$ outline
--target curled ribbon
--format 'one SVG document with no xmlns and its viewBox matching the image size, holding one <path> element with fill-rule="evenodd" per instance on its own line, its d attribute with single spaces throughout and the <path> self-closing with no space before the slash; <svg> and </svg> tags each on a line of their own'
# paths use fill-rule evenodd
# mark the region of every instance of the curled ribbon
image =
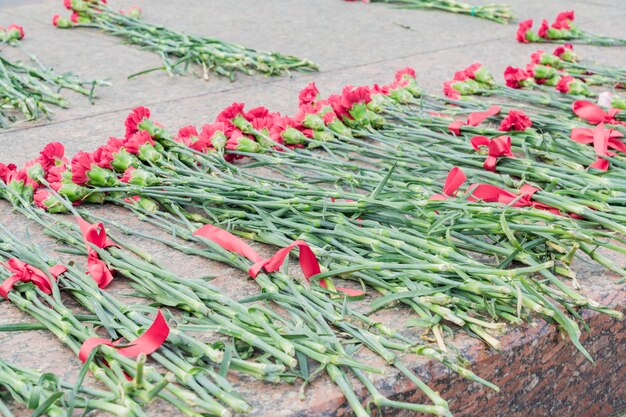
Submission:
<svg viewBox="0 0 626 417">
<path fill-rule="evenodd" d="M 601 157 L 603 156 L 613 156 L 616 154 L 608 150 L 609 148 L 617 150 L 626 154 L 626 145 L 618 139 L 625 137 L 622 133 L 612 129 L 606 129 L 603 121 L 594 128 L 573 128 L 570 137 L 574 141 L 583 144 L 588 144 L 593 143 L 595 152 L 598 158 L 588 167 L 606 171 L 609 167 L 609 161 Z"/>
<path fill-rule="evenodd" d="M 497 159 L 502 156 L 511 157 L 515 157 L 511 151 L 511 138 L 507 136 L 502 136 L 492 139 L 491 140 L 484 136 L 475 136 L 470 141 L 473 148 L 478 151 L 480 147 L 487 146 L 488 148 L 488 155 L 483 165 L 485 169 L 496 173 L 496 167 Z"/>
<path fill-rule="evenodd" d="M 91 276 L 93 280 L 97 283 L 99 288 L 104 288 L 108 286 L 113 279 L 112 273 L 105 263 L 100 259 L 98 254 L 90 244 L 102 249 L 112 246 L 117 246 L 107 238 L 106 232 L 102 223 L 90 224 L 80 217 L 76 216 L 77 221 L 80 227 L 88 252 L 88 270 L 87 274 Z"/>
<path fill-rule="evenodd" d="M 169 335 L 170 329 L 165 318 L 160 310 L 159 310 L 154 321 L 146 331 L 129 344 L 124 344 L 124 347 L 118 347 L 118 345 L 123 344 L 120 340 L 114 342 L 106 339 L 96 337 L 87 339 L 81 346 L 79 353 L 79 359 L 84 363 L 93 349 L 100 345 L 105 345 L 115 348 L 117 352 L 126 357 L 135 357 L 142 353 L 147 355 L 154 352 L 163 345 Z"/>
<path fill-rule="evenodd" d="M 41 291 L 47 294 L 52 294 L 52 284 L 49 277 L 41 270 L 15 258 L 10 258 L 6 264 L 0 262 L 0 264 L 10 271 L 13 275 L 6 279 L 0 286 L 0 294 L 7 300 L 9 292 L 17 282 L 31 282 L 37 286 Z M 55 279 L 67 270 L 65 266 L 61 265 L 56 265 L 47 269 L 49 273 Z"/>
<path fill-rule="evenodd" d="M 623 123 L 615 119 L 615 116 L 622 110 L 614 108 L 610 108 L 607 113 L 598 104 L 583 100 L 573 102 L 572 109 L 576 115 L 594 125 L 602 123 L 615 124 L 621 124 Z"/>
<path fill-rule="evenodd" d="M 531 207 L 549 211 L 555 214 L 562 215 L 559 210 L 550 206 L 531 200 L 533 195 L 541 189 L 525 184 L 520 189 L 520 193 L 517 194 L 489 184 L 472 184 L 468 189 L 469 195 L 468 200 L 473 202 L 480 201 L 506 204 L 515 207 Z M 454 167 L 449 173 L 444 186 L 444 194 L 436 194 L 431 197 L 431 200 L 443 200 L 456 195 L 460 186 L 466 181 L 466 177 L 460 168 Z"/>
<path fill-rule="evenodd" d="M 448 127 L 449 131 L 456 135 L 456 136 L 460 136 L 460 129 L 463 125 L 472 126 L 477 126 L 489 117 L 497 115 L 501 109 L 499 106 L 495 105 L 483 112 L 474 112 L 469 114 L 466 121 L 454 121 L 450 123 Z"/>
<path fill-rule="evenodd" d="M 242 240 L 228 232 L 212 225 L 206 225 L 194 231 L 193 235 L 206 238 L 216 243 L 226 250 L 237 253 L 253 262 L 252 266 L 248 271 L 249 275 L 254 279 L 263 269 L 267 272 L 273 272 L 278 271 L 289 253 L 295 248 L 299 248 L 299 263 L 308 284 L 311 277 L 321 272 L 317 258 L 307 243 L 301 240 L 297 240 L 284 248 L 280 249 L 270 259 L 264 259 L 251 247 Z M 358 297 L 365 295 L 364 291 L 345 288 L 336 287 L 337 290 L 351 297 Z M 320 280 L 320 286 L 324 288 L 328 287 L 324 280 Z"/>
</svg>

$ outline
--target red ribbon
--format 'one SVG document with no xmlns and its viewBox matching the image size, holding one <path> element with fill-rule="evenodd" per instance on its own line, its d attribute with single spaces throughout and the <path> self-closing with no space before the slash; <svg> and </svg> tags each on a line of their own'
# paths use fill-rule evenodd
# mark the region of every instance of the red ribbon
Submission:
<svg viewBox="0 0 626 417">
<path fill-rule="evenodd" d="M 511 138 L 507 136 L 501 136 L 490 140 L 490 139 L 484 136 L 475 136 L 470 141 L 473 148 L 478 151 L 480 147 L 487 146 L 488 148 L 488 156 L 483 165 L 485 169 L 496 173 L 496 167 L 497 159 L 502 156 L 511 157 L 515 157 L 511 151 Z"/>
<path fill-rule="evenodd" d="M 606 171 L 609 167 L 609 161 L 601 157 L 603 156 L 613 156 L 616 154 L 608 150 L 609 148 L 617 150 L 626 154 L 626 145 L 618 139 L 625 137 L 622 133 L 612 129 L 606 129 L 603 121 L 594 128 L 573 128 L 570 137 L 573 141 L 583 144 L 588 144 L 593 143 L 595 152 L 598 157 L 595 162 L 588 167 Z"/>
<path fill-rule="evenodd" d="M 444 200 L 451 196 L 455 196 L 460 186 L 465 182 L 467 178 L 463 171 L 459 167 L 455 167 L 450 170 L 447 176 L 443 189 L 443 194 L 435 194 L 429 198 L 432 200 Z"/>
<path fill-rule="evenodd" d="M 47 294 L 52 294 L 52 283 L 49 277 L 41 270 L 15 258 L 10 258 L 6 264 L 0 263 L 0 264 L 10 271 L 13 275 L 6 279 L 0 286 L 0 294 L 6 299 L 8 299 L 8 294 L 17 282 L 31 282 L 37 286 L 42 291 Z M 67 270 L 65 266 L 61 265 L 56 265 L 47 269 L 54 279 Z"/>
<path fill-rule="evenodd" d="M 308 284 L 311 277 L 321 272 L 317 258 L 307 243 L 301 240 L 297 240 L 286 247 L 279 250 L 269 259 L 264 259 L 251 247 L 242 240 L 225 230 L 216 227 L 212 225 L 205 225 L 194 232 L 193 235 L 206 238 L 216 243 L 225 249 L 245 257 L 254 263 L 248 271 L 249 275 L 254 279 L 263 269 L 267 272 L 273 272 L 278 271 L 284 262 L 288 254 L 295 248 L 299 247 L 299 263 Z M 338 291 L 342 292 L 351 297 L 363 296 L 365 293 L 360 290 L 336 287 Z M 324 280 L 320 280 L 320 286 L 327 289 L 327 284 Z"/>
<path fill-rule="evenodd" d="M 608 112 L 604 111 L 601 107 L 594 103 L 583 100 L 573 102 L 572 107 L 573 110 L 576 115 L 592 124 L 606 123 L 613 124 L 624 124 L 614 118 L 622 110 L 613 108 L 609 109 Z"/>
<path fill-rule="evenodd" d="M 88 270 L 87 274 L 91 276 L 93 280 L 97 283 L 99 288 L 104 288 L 108 286 L 113 279 L 111 271 L 99 257 L 97 253 L 90 244 L 102 249 L 112 246 L 117 246 L 107 238 L 105 228 L 101 222 L 92 225 L 80 217 L 76 216 L 78 222 L 88 251 Z"/>
<path fill-rule="evenodd" d="M 466 121 L 454 121 L 450 123 L 448 127 L 449 131 L 456 135 L 456 136 L 460 136 L 460 128 L 464 125 L 473 126 L 477 126 L 489 117 L 497 115 L 501 110 L 499 106 L 495 105 L 490 107 L 487 111 L 470 113 Z"/>
<path fill-rule="evenodd" d="M 480 201 L 506 204 L 515 207 L 532 207 L 549 211 L 555 214 L 562 214 L 559 210 L 539 202 L 532 201 L 531 198 L 540 189 L 526 184 L 520 188 L 520 193 L 517 194 L 489 184 L 473 184 L 467 189 L 470 194 L 468 201 Z M 436 194 L 431 197 L 431 200 L 443 200 L 456 195 L 460 186 L 465 182 L 466 177 L 460 168 L 454 167 L 449 173 L 444 186 L 444 195 Z M 511 202 L 517 199 L 514 203 Z"/>
<path fill-rule="evenodd" d="M 152 353 L 162 346 L 169 334 L 170 329 L 164 316 L 159 309 L 154 321 L 147 330 L 129 345 L 118 340 L 114 342 L 109 340 L 95 337 L 87 339 L 82 345 L 79 351 L 79 359 L 84 363 L 93 349 L 100 345 L 104 345 L 113 347 L 121 354 L 126 357 L 135 357 L 142 353 L 147 355 Z M 124 347 L 117 346 L 124 343 Z"/>
</svg>

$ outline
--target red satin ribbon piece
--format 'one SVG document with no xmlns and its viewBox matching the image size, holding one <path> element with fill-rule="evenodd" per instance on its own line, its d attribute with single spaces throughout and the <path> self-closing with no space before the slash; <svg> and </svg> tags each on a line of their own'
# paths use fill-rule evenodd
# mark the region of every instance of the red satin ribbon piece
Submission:
<svg viewBox="0 0 626 417">
<path fill-rule="evenodd" d="M 97 252 L 93 248 L 90 243 L 102 249 L 112 246 L 117 246 L 107 238 L 106 232 L 102 223 L 90 224 L 80 217 L 76 216 L 77 221 L 80 227 L 88 252 L 88 270 L 87 274 L 91 276 L 93 280 L 97 283 L 99 288 L 105 288 L 112 282 L 113 276 L 111 271 L 99 257 Z"/>
<path fill-rule="evenodd" d="M 613 108 L 609 109 L 608 112 L 604 111 L 601 107 L 594 103 L 583 100 L 573 102 L 572 109 L 576 115 L 594 125 L 602 123 L 615 124 L 624 124 L 614 118 L 622 110 Z"/>
<path fill-rule="evenodd" d="M 485 169 L 496 173 L 496 167 L 497 159 L 503 156 L 510 157 L 514 157 L 514 155 L 511 151 L 511 138 L 508 136 L 502 136 L 492 139 L 491 140 L 484 136 L 475 136 L 470 141 L 473 148 L 478 151 L 482 147 L 486 146 L 488 149 L 488 155 L 483 165 Z"/>
<path fill-rule="evenodd" d="M 589 144 L 593 143 L 595 152 L 598 157 L 595 162 L 588 167 L 606 171 L 609 167 L 609 161 L 601 157 L 604 156 L 613 156 L 616 154 L 607 149 L 611 148 L 626 154 L 626 144 L 619 140 L 625 136 L 621 132 L 611 129 L 605 129 L 603 121 L 594 128 L 573 128 L 570 137 L 574 141 L 583 144 Z"/>
<path fill-rule="evenodd" d="M 473 126 L 477 126 L 489 117 L 497 115 L 501 109 L 499 106 L 495 105 L 490 107 L 487 111 L 470 113 L 466 121 L 454 121 L 450 123 L 448 127 L 449 131 L 456 135 L 456 136 L 460 136 L 460 128 L 464 125 Z"/>
<path fill-rule="evenodd" d="M 444 200 L 456 194 L 460 186 L 465 182 L 467 178 L 463 171 L 458 167 L 452 168 L 447 176 L 443 189 L 443 194 L 435 194 L 429 198 L 431 200 Z"/>
<path fill-rule="evenodd" d="M 541 189 L 525 184 L 520 189 L 520 193 L 516 194 L 493 185 L 487 184 L 472 184 L 468 189 L 469 194 L 468 201 L 481 201 L 495 203 L 509 204 L 514 207 L 532 207 L 553 212 L 551 213 L 562 215 L 559 210 L 542 203 L 536 202 L 531 200 L 532 196 Z M 460 186 L 465 182 L 466 176 L 460 168 L 454 167 L 449 173 L 444 186 L 444 195 L 436 194 L 430 200 L 443 200 L 456 195 Z M 519 199 L 512 204 L 511 204 L 515 199 Z"/>
<path fill-rule="evenodd" d="M 93 349 L 101 344 L 115 348 L 121 354 L 126 357 L 135 357 L 142 353 L 147 355 L 154 352 L 163 345 L 169 335 L 170 329 L 164 316 L 160 310 L 159 310 L 154 321 L 146 331 L 128 345 L 119 340 L 114 342 L 106 339 L 98 338 L 89 338 L 83 343 L 79 351 L 79 359 L 84 363 Z M 123 347 L 116 347 L 121 344 L 127 345 Z"/>
<path fill-rule="evenodd" d="M 52 294 L 52 283 L 49 277 L 41 270 L 15 258 L 10 258 L 6 264 L 0 262 L 0 264 L 10 271 L 13 275 L 6 279 L 0 286 L 0 295 L 8 300 L 8 294 L 17 282 L 31 282 L 37 286 L 40 290 L 46 294 Z M 54 279 L 67 270 L 65 266 L 61 265 L 56 265 L 47 269 Z"/>
<path fill-rule="evenodd" d="M 307 243 L 301 240 L 297 240 L 286 247 L 279 250 L 269 259 L 264 259 L 252 248 L 240 239 L 227 231 L 216 227 L 212 225 L 205 225 L 194 232 L 193 235 L 206 238 L 216 243 L 225 249 L 245 257 L 254 263 L 247 273 L 254 279 L 263 269 L 267 272 L 273 272 L 278 271 L 283 264 L 288 254 L 296 247 L 299 249 L 299 263 L 307 282 L 310 283 L 310 278 L 321 272 L 317 258 Z M 336 287 L 337 290 L 342 292 L 351 297 L 363 296 L 365 293 L 360 290 Z M 327 288 L 327 283 L 321 279 L 319 283 L 322 288 Z"/>
</svg>

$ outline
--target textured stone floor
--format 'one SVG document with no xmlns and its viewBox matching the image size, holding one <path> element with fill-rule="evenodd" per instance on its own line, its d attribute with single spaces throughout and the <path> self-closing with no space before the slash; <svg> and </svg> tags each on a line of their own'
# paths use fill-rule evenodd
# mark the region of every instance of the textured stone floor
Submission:
<svg viewBox="0 0 626 417">
<path fill-rule="evenodd" d="M 312 59 L 322 67 L 320 73 L 277 78 L 239 76 L 235 83 L 216 77 L 206 82 L 192 76 L 170 78 L 164 73 L 152 73 L 129 81 L 126 75 L 160 65 L 160 60 L 150 53 L 121 43 L 118 39 L 87 29 L 60 31 L 50 25 L 51 15 L 63 12 L 62 1 L 0 0 L 0 24 L 21 23 L 28 34 L 23 46 L 59 71 L 72 71 L 86 78 L 107 78 L 114 86 L 100 89 L 98 101 L 92 106 L 82 97 L 70 94 L 71 109 L 59 110 L 52 120 L 26 124 L 0 132 L 0 162 L 22 163 L 34 157 L 45 143 L 54 140 L 63 141 L 69 154 L 81 149 L 92 150 L 110 136 L 122 135 L 124 117 L 136 104 L 150 107 L 155 119 L 172 128 L 211 121 L 220 109 L 236 100 L 251 106 L 263 105 L 285 113 L 296 109 L 298 91 L 309 81 L 315 81 L 323 94 L 337 91 L 345 84 L 388 82 L 396 69 L 409 65 L 417 69 L 419 83 L 431 92 L 440 92 L 441 83 L 456 71 L 480 60 L 499 77 L 506 65 L 522 66 L 537 46 L 517 44 L 514 40 L 516 25 L 505 26 L 478 19 L 433 11 L 405 11 L 377 4 L 350 3 L 338 0 L 224 0 L 138 1 L 147 21 L 166 24 L 172 28 L 238 42 L 261 49 L 275 50 Z M 502 335 L 502 352 L 493 351 L 460 334 L 455 342 L 473 364 L 472 370 L 502 387 L 500 394 L 458 379 L 440 366 L 417 358 L 405 358 L 416 371 L 448 400 L 456 416 L 532 416 L 595 417 L 613 416 L 626 410 L 626 325 L 593 314 L 587 315 L 592 330 L 582 340 L 597 362 L 593 366 L 556 332 L 554 327 L 538 322 Z M 253 416 L 317 416 L 348 415 L 340 392 L 324 377 L 313 382 L 304 401 L 298 398 L 299 385 L 273 385 L 250 381 L 234 381 L 256 408 Z M 520 18 L 551 18 L 564 9 L 575 9 L 579 24 L 592 32 L 625 37 L 626 1 L 516 0 L 511 1 Z M 44 331 L 0 334 L 0 358 L 58 373 L 71 380 L 78 372 L 79 362 L 63 345 Z M 168 268 L 186 277 L 216 275 L 215 284 L 234 297 L 255 293 L 256 288 L 244 275 L 223 265 L 192 259 L 156 244 L 137 240 L 137 244 L 151 251 Z M 581 263 L 577 269 L 584 290 L 602 302 L 624 307 L 626 296 L 622 287 L 612 284 L 614 277 Z M 0 222 L 22 237 L 28 233 L 52 251 L 54 243 L 41 237 L 39 229 L 11 213 L 7 204 L 0 200 Z M 378 381 L 383 393 L 405 399 L 420 400 L 412 385 L 391 372 Z M 577 47 L 582 56 L 626 67 L 626 48 Z M 3 301 L 0 305 L 0 324 L 30 320 L 11 305 Z M 399 308 L 382 313 L 381 319 L 399 324 L 408 316 L 406 311 Z M 136 225 L 119 210 L 100 208 L 107 215 Z M 129 287 L 119 279 L 110 289 L 122 298 Z M 166 408 L 153 409 L 149 415 L 175 415 Z M 114 7 L 128 7 L 135 2 L 110 0 Z M 18 51 L 6 51 L 10 55 L 19 55 Z M 34 350 L 42 354 L 33 358 Z"/>
</svg>

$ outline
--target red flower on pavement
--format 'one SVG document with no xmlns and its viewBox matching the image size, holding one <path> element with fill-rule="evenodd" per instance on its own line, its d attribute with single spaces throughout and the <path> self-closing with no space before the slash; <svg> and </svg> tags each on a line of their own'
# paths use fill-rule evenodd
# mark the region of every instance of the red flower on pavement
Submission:
<svg viewBox="0 0 626 417">
<path fill-rule="evenodd" d="M 414 69 L 410 67 L 406 67 L 402 69 L 397 71 L 395 75 L 395 81 L 400 82 L 406 77 L 410 77 L 411 78 L 416 79 L 416 73 Z"/>
<path fill-rule="evenodd" d="M 62 163 L 67 161 L 64 157 L 64 147 L 61 143 L 57 142 L 50 142 L 40 151 L 40 155 L 38 161 L 44 170 L 47 171 L 58 163 Z"/>
<path fill-rule="evenodd" d="M 523 131 L 532 126 L 532 121 L 523 111 L 519 110 L 510 110 L 508 116 L 504 119 L 502 121 L 499 128 L 500 131 Z"/>
<path fill-rule="evenodd" d="M 136 155 L 139 153 L 139 148 L 147 143 L 153 146 L 155 145 L 155 142 L 147 131 L 137 131 L 125 140 L 124 146 L 129 153 Z"/>
<path fill-rule="evenodd" d="M 120 179 L 120 181 L 124 183 L 128 183 L 132 177 L 133 173 L 133 171 L 137 168 L 133 167 L 128 167 L 130 168 L 127 168 L 123 175 Z"/>
<path fill-rule="evenodd" d="M 504 73 L 504 77 L 506 84 L 508 87 L 517 89 L 523 87 L 522 82 L 529 79 L 532 79 L 532 74 L 520 68 L 515 68 L 510 66 L 505 69 Z"/>
<path fill-rule="evenodd" d="M 134 108 L 128 116 L 125 122 L 126 132 L 126 136 L 127 138 L 132 135 L 138 131 L 138 127 L 137 126 L 144 118 L 148 119 L 150 116 L 150 111 L 147 107 L 139 106 Z"/>
<path fill-rule="evenodd" d="M 528 19 L 528 20 L 520 22 L 518 28 L 516 35 L 516 38 L 518 42 L 525 43 L 529 43 L 529 41 L 526 36 L 527 32 L 529 32 L 533 25 L 533 21 L 532 19 Z"/>
<path fill-rule="evenodd" d="M 550 27 L 548 21 L 545 19 L 543 19 L 540 27 L 538 31 L 538 35 L 542 38 L 547 39 L 547 34 Z"/>
<path fill-rule="evenodd" d="M 234 128 L 231 120 L 240 114 L 244 114 L 244 103 L 238 103 L 236 102 L 223 109 L 216 117 L 215 121 L 224 123 L 227 126 Z"/>
<path fill-rule="evenodd" d="M 199 134 L 195 126 L 191 125 L 183 127 L 179 130 L 177 136 L 173 139 L 176 141 L 184 144 L 187 146 L 189 146 L 194 142 L 198 140 Z"/>
<path fill-rule="evenodd" d="M 17 167 L 16 166 L 15 164 L 11 164 L 7 165 L 0 163 L 0 180 L 1 178 L 4 183 L 7 183 L 7 180 L 11 173 L 11 172 L 15 171 Z"/>
<path fill-rule="evenodd" d="M 72 182 L 78 185 L 84 185 L 89 179 L 86 174 L 92 169 L 92 165 L 96 164 L 91 154 L 83 151 L 79 151 L 72 157 L 71 164 Z"/>
<path fill-rule="evenodd" d="M 108 169 L 112 169 L 111 163 L 114 158 L 109 148 L 105 145 L 99 147 L 92 153 L 92 157 L 97 166 Z"/>
<path fill-rule="evenodd" d="M 8 26 L 7 31 L 10 34 L 11 31 L 15 31 L 16 35 L 16 39 L 20 40 L 24 38 L 25 34 L 23 29 L 22 26 L 16 24 L 12 24 Z"/>
<path fill-rule="evenodd" d="M 50 197 L 50 193 L 47 190 L 43 189 L 38 189 L 34 194 L 33 199 L 37 207 L 44 209 L 47 209 L 47 206 L 43 203 Z"/>
<path fill-rule="evenodd" d="M 315 82 L 310 82 L 305 88 L 301 90 L 298 97 L 299 101 L 299 107 L 302 107 L 304 105 L 308 105 L 314 103 L 317 99 L 319 95 L 319 91 L 316 86 Z"/>
<path fill-rule="evenodd" d="M 571 24 L 574 20 L 574 11 L 565 11 L 558 14 L 555 20 L 551 26 L 555 29 L 565 29 L 567 30 L 571 28 Z"/>
<path fill-rule="evenodd" d="M 564 94 L 568 93 L 570 90 L 570 83 L 571 83 L 575 80 L 572 76 L 567 75 L 563 76 L 562 76 L 555 88 L 560 92 Z"/>
<path fill-rule="evenodd" d="M 449 81 L 444 82 L 443 87 L 444 85 L 444 94 L 448 97 L 454 99 L 459 99 L 462 97 L 461 96 L 460 92 L 456 90 L 453 86 L 453 83 L 456 81 L 451 80 Z"/>
<path fill-rule="evenodd" d="M 559 57 L 559 58 L 564 60 L 569 61 L 569 56 L 570 54 L 570 57 L 573 52 L 573 45 L 571 44 L 566 44 L 558 46 L 553 52 L 553 55 Z"/>
</svg>

